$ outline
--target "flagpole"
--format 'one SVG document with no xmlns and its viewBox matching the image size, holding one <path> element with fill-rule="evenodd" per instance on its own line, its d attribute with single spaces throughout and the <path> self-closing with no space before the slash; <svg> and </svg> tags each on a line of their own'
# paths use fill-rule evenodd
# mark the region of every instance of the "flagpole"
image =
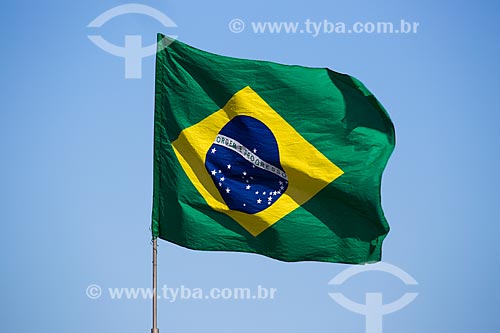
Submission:
<svg viewBox="0 0 500 333">
<path fill-rule="evenodd" d="M 153 326 L 151 330 L 151 333 L 159 333 L 159 330 L 157 326 L 157 240 L 156 236 L 153 240 L 153 262 L 152 260 L 153 268 L 153 306 L 152 310 L 153 314 L 152 322 Z"/>
</svg>

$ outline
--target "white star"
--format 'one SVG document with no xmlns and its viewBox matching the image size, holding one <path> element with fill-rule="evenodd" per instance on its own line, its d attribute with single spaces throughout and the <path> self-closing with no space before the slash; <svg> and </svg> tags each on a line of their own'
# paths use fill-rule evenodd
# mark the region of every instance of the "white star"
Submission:
<svg viewBox="0 0 500 333">
<path fill-rule="evenodd" d="M 246 204 L 244 202 L 243 206 L 246 207 Z"/>
<path fill-rule="evenodd" d="M 225 177 L 221 177 L 220 180 L 222 183 L 225 179 Z"/>
<path fill-rule="evenodd" d="M 277 191 L 274 191 L 273 194 L 275 197 L 277 195 Z"/>
<path fill-rule="evenodd" d="M 266 195 L 266 192 L 263 192 L 263 195 Z"/>
<path fill-rule="evenodd" d="M 268 201 L 268 205 L 272 204 L 271 203 L 271 201 Z"/>
<path fill-rule="evenodd" d="M 252 181 L 254 179 L 251 175 L 250 178 Z"/>
<path fill-rule="evenodd" d="M 246 183 L 249 183 L 249 180 L 246 180 Z"/>
<path fill-rule="evenodd" d="M 257 151 L 258 150 L 254 148 L 253 151 L 253 153 L 256 153 Z"/>
<path fill-rule="evenodd" d="M 268 198 L 268 201 L 271 201 L 272 199 L 272 197 L 270 195 Z"/>
<path fill-rule="evenodd" d="M 248 174 L 244 171 L 243 174 L 245 176 Z"/>
<path fill-rule="evenodd" d="M 227 167 L 229 169 L 231 169 L 231 164 L 228 164 Z"/>
<path fill-rule="evenodd" d="M 216 150 L 215 146 L 214 148 L 211 149 L 211 153 L 214 154 L 215 154 Z"/>
<path fill-rule="evenodd" d="M 220 188 L 222 185 L 222 183 L 220 182 L 218 184 Z"/>
<path fill-rule="evenodd" d="M 218 173 L 221 173 L 221 170 L 218 170 Z"/>
<path fill-rule="evenodd" d="M 252 165 L 252 168 L 255 168 L 255 165 Z"/>
<path fill-rule="evenodd" d="M 259 191 L 257 191 L 254 193 L 258 195 L 259 193 Z"/>
<path fill-rule="evenodd" d="M 212 169 L 211 174 L 215 176 L 217 172 L 215 171 L 217 170 L 213 170 Z"/>
<path fill-rule="evenodd" d="M 279 188 L 282 190 L 285 188 L 282 186 Z"/>
<path fill-rule="evenodd" d="M 252 187 L 250 185 L 246 185 L 246 189 L 248 190 Z"/>
<path fill-rule="evenodd" d="M 283 183 L 280 179 L 279 184 L 279 185 L 283 185 Z"/>
<path fill-rule="evenodd" d="M 257 200 L 257 204 L 260 204 L 262 200 L 260 198 Z"/>
<path fill-rule="evenodd" d="M 228 188 L 226 188 L 226 193 L 230 193 L 230 189 Z"/>
<path fill-rule="evenodd" d="M 281 194 L 281 191 L 278 191 L 275 193 L 280 194 Z"/>
</svg>

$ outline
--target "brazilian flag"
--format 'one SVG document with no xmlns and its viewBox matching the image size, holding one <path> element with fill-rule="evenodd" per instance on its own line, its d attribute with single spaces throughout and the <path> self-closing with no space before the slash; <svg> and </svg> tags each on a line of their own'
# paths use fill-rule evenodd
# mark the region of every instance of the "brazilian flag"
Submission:
<svg viewBox="0 0 500 333">
<path fill-rule="evenodd" d="M 381 207 L 380 185 L 382 173 L 395 144 L 394 128 L 388 114 L 374 96 L 356 78 L 327 69 L 285 65 L 270 62 L 230 58 L 202 51 L 159 34 L 156 66 L 154 145 L 154 186 L 152 220 L 152 235 L 185 247 L 198 250 L 253 252 L 284 261 L 320 261 L 350 263 L 367 263 L 381 260 L 382 243 L 389 229 Z"/>
</svg>

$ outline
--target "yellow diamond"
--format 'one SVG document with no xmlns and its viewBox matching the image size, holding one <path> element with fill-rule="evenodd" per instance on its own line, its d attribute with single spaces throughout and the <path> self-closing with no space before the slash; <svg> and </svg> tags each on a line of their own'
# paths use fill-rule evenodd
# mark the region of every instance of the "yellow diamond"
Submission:
<svg viewBox="0 0 500 333">
<path fill-rule="evenodd" d="M 172 144 L 176 155 L 183 169 L 193 184 L 212 209 L 226 214 L 236 221 L 253 236 L 258 235 L 310 199 L 322 189 L 343 174 L 342 170 L 329 160 L 313 146 L 308 142 L 258 95 L 254 90 L 247 86 L 233 95 L 223 108 L 194 125 L 184 129 Z M 205 156 L 217 135 L 224 126 L 235 117 L 242 115 L 249 116 L 257 119 L 264 123 L 272 132 L 275 136 L 280 154 L 281 165 L 288 177 L 288 187 L 281 197 L 271 206 L 264 210 L 254 214 L 232 210 L 227 206 L 211 178 L 205 167 Z"/>
</svg>

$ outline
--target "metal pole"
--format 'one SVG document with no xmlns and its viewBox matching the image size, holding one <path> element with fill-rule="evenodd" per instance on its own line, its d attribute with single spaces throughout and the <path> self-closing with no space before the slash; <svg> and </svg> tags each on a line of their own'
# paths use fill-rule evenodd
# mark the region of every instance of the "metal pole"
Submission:
<svg viewBox="0 0 500 333">
<path fill-rule="evenodd" d="M 155 237 L 153 240 L 153 295 L 153 328 L 151 329 L 151 333 L 159 333 L 159 330 L 157 326 L 157 240 Z"/>
</svg>

